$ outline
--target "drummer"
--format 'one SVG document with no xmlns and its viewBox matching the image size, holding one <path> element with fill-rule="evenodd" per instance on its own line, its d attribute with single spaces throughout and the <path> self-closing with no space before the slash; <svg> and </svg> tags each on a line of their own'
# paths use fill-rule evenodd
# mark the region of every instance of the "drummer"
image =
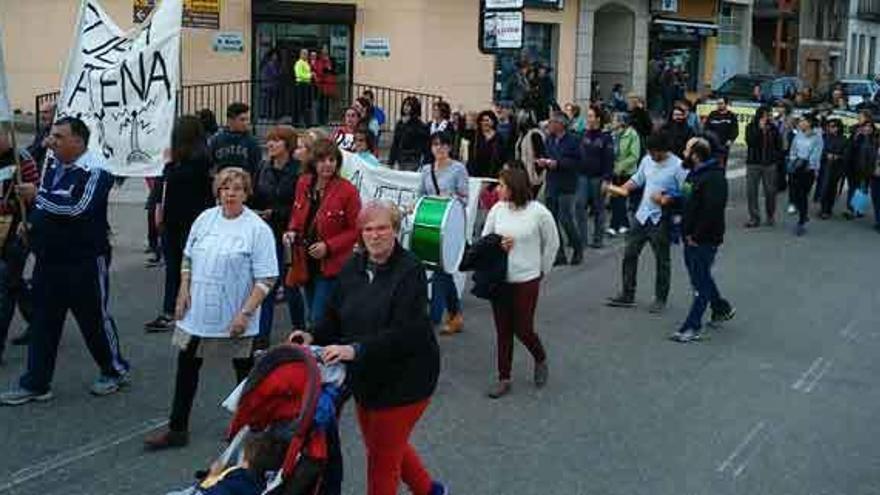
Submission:
<svg viewBox="0 0 880 495">
<path fill-rule="evenodd" d="M 438 196 L 449 197 L 459 200 L 466 207 L 468 199 L 468 173 L 465 165 L 451 158 L 454 136 L 450 131 L 441 131 L 431 135 L 431 149 L 434 161 L 420 168 L 421 178 L 419 188 L 419 196 Z M 435 271 L 431 279 L 431 292 L 430 317 L 435 326 L 440 324 L 446 311 L 445 325 L 441 331 L 442 335 L 451 335 L 461 332 L 463 328 L 463 318 L 457 289 L 451 275 L 443 271 Z"/>
</svg>

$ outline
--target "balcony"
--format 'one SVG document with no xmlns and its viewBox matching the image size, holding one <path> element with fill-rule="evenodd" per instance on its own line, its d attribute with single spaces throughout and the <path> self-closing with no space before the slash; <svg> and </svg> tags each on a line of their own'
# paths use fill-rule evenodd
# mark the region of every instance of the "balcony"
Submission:
<svg viewBox="0 0 880 495">
<path fill-rule="evenodd" d="M 880 0 L 858 0 L 857 4 L 856 15 L 859 19 L 870 21 L 880 21 Z"/>
</svg>

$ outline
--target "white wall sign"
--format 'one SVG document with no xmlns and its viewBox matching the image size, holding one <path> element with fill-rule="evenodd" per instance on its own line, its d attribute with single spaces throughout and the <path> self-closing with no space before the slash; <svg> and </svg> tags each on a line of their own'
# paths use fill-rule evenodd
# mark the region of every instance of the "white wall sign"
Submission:
<svg viewBox="0 0 880 495">
<path fill-rule="evenodd" d="M 144 23 L 124 33 L 95 0 L 83 0 L 69 57 L 57 109 L 57 117 L 74 116 L 83 120 L 91 130 L 90 149 L 105 157 L 110 173 L 126 176 L 160 176 L 163 165 L 162 153 L 169 145 L 175 117 L 175 100 L 179 79 L 179 55 L 182 0 L 163 0 Z"/>
<path fill-rule="evenodd" d="M 481 32 L 482 40 L 481 45 L 484 52 L 491 52 L 496 50 L 511 49 L 521 49 L 523 45 L 523 13 L 520 11 L 512 12 L 485 12 L 483 18 L 483 23 Z"/>
<path fill-rule="evenodd" d="M 215 52 L 224 53 L 243 53 L 245 44 L 244 40 L 244 36 L 242 32 L 221 32 L 214 35 L 212 47 Z"/>
<path fill-rule="evenodd" d="M 485 0 L 485 10 L 502 10 L 506 9 L 508 10 L 519 9 L 523 9 L 523 0 Z"/>
<path fill-rule="evenodd" d="M 361 52 L 361 56 L 369 58 L 386 58 L 390 57 L 390 51 L 391 51 L 389 38 L 385 37 L 371 37 L 362 39 Z"/>
</svg>

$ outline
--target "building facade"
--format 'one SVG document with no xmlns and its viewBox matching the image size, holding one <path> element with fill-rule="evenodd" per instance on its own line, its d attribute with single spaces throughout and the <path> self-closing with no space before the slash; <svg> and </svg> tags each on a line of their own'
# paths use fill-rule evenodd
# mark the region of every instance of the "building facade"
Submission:
<svg viewBox="0 0 880 495">
<path fill-rule="evenodd" d="M 800 15 L 798 61 L 798 75 L 812 89 L 823 89 L 844 73 L 843 63 L 846 46 L 844 39 L 849 0 L 800 0 Z"/>
<path fill-rule="evenodd" d="M 878 53 L 878 39 L 880 39 L 880 0 L 850 0 L 845 39 L 847 43 L 845 69 L 845 75 L 852 76 L 873 77 L 880 73 L 880 53 Z"/>
<path fill-rule="evenodd" d="M 298 0 L 217 0 L 220 17 L 218 29 L 185 29 L 182 38 L 182 78 L 185 85 L 259 79 L 261 65 L 270 53 L 279 53 L 284 73 L 292 74 L 292 66 L 300 49 L 318 50 L 326 46 L 335 62 L 338 85 L 354 82 L 441 95 L 456 107 L 469 110 L 486 107 L 495 99 L 512 61 L 524 58 L 550 66 L 556 82 L 556 96 L 560 103 L 589 97 L 589 92 L 576 92 L 576 85 L 588 87 L 592 73 L 585 52 L 591 46 L 578 36 L 593 0 L 526 0 L 524 50 L 494 56 L 478 51 L 479 0 Z M 71 19 L 75 19 L 78 2 L 67 0 L 0 0 L 7 68 L 13 105 L 26 111 L 32 108 L 34 95 L 58 90 L 73 30 Z M 133 0 L 101 0 L 101 4 L 121 27 L 134 26 Z M 215 51 L 214 42 L 219 33 L 238 35 L 244 42 L 243 52 Z M 628 66 L 614 69 L 629 74 L 629 67 L 642 67 L 645 53 L 636 58 L 636 39 L 631 40 L 625 54 L 630 61 Z M 385 55 L 363 50 L 365 43 L 378 41 L 391 49 Z M 643 76 L 627 80 L 629 87 L 643 88 Z M 636 32 L 634 14 L 629 19 L 629 33 Z M 639 0 L 619 0 L 624 4 L 638 4 Z M 646 8 L 637 12 L 645 19 Z"/>
</svg>

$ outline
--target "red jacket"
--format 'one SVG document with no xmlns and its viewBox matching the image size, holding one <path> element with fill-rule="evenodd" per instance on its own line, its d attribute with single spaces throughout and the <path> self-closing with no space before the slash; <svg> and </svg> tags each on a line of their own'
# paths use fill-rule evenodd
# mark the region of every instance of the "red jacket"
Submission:
<svg viewBox="0 0 880 495">
<path fill-rule="evenodd" d="M 336 96 L 336 78 L 333 72 L 333 62 L 328 58 L 318 58 L 312 66 L 314 77 L 314 82 L 323 96 L 331 97 Z"/>
<path fill-rule="evenodd" d="M 321 263 L 321 274 L 326 277 L 335 277 L 351 255 L 358 238 L 357 219 L 361 206 L 359 193 L 351 183 L 337 176 L 327 184 L 315 220 L 318 238 L 327 244 L 328 253 Z M 288 231 L 295 231 L 298 237 L 304 235 L 309 214 L 310 204 L 308 196 L 313 178 L 313 174 L 307 174 L 300 177 L 296 186 L 294 202 Z"/>
</svg>

